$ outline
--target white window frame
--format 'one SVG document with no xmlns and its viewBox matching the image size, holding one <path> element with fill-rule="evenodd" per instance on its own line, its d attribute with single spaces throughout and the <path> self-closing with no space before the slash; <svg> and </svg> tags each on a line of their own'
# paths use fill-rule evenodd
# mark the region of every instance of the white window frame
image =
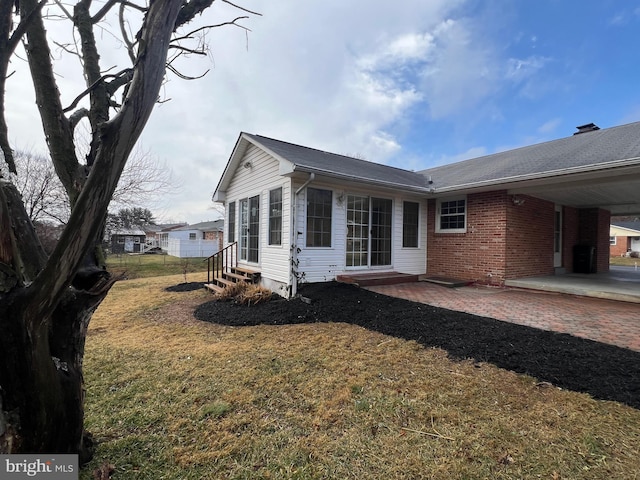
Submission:
<svg viewBox="0 0 640 480">
<path fill-rule="evenodd" d="M 467 228 L 468 206 L 467 196 L 465 196 L 442 198 L 438 198 L 436 202 L 436 218 L 435 233 L 467 233 Z M 456 202 L 462 200 L 465 202 L 463 215 L 464 215 L 464 228 L 441 228 L 441 217 L 442 219 L 441 209 L 443 203 Z M 460 215 L 458 213 L 451 215 Z"/>
<path fill-rule="evenodd" d="M 333 203 L 334 199 L 334 193 L 332 189 L 317 187 L 307 187 L 305 194 L 305 242 L 305 248 L 310 249 L 333 249 L 334 244 L 335 224 L 334 226 L 335 210 Z M 329 192 L 331 195 L 330 205 L 331 209 L 330 226 L 331 230 L 329 233 L 330 245 L 308 245 L 309 219 L 309 195 L 308 193 L 310 189 Z"/>
<path fill-rule="evenodd" d="M 617 236 L 613 235 L 615 236 L 610 236 L 610 245 L 613 246 L 617 245 Z"/>
</svg>

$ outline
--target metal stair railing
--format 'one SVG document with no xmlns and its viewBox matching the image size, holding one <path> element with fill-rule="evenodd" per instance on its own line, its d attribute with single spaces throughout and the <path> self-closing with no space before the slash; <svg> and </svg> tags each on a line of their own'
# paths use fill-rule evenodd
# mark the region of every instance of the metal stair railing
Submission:
<svg viewBox="0 0 640 480">
<path fill-rule="evenodd" d="M 212 283 L 215 279 L 223 277 L 224 273 L 229 272 L 231 268 L 237 267 L 237 242 L 233 242 L 219 251 L 207 258 L 207 283 Z"/>
</svg>

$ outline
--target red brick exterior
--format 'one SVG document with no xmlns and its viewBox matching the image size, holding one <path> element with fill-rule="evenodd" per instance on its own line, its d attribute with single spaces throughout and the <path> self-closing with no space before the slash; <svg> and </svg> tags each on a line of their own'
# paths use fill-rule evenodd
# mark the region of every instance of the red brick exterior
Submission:
<svg viewBox="0 0 640 480">
<path fill-rule="evenodd" d="M 616 245 L 610 245 L 610 256 L 625 256 L 628 251 L 630 247 L 630 241 L 628 236 L 616 236 Z"/>
<path fill-rule="evenodd" d="M 217 240 L 218 244 L 218 248 L 217 249 L 218 251 L 222 249 L 223 245 L 223 239 L 224 237 L 223 232 L 217 231 L 208 231 L 210 232 L 205 232 L 204 240 Z"/>
<path fill-rule="evenodd" d="M 447 276 L 486 284 L 503 285 L 505 280 L 523 277 L 554 274 L 554 233 L 555 207 L 554 203 L 528 196 L 518 196 L 523 203 L 515 204 L 512 197 L 506 190 L 467 195 L 467 233 L 436 233 L 436 200 L 429 200 L 427 242 L 427 274 L 433 276 Z M 596 245 L 597 272 L 607 271 L 609 262 L 609 212 L 598 209 L 580 210 L 564 206 L 563 213 L 562 243 L 563 266 L 568 272 L 573 270 L 573 246 L 577 244 Z"/>
</svg>

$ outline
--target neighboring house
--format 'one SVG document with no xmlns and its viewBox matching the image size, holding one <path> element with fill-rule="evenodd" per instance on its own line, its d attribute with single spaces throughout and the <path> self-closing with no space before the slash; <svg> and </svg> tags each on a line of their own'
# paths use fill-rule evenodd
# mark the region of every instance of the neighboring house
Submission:
<svg viewBox="0 0 640 480">
<path fill-rule="evenodd" d="M 612 222 L 610 229 L 610 256 L 626 256 L 633 252 L 640 252 L 640 221 L 636 221 L 634 222 Z"/>
<path fill-rule="evenodd" d="M 143 251 L 146 239 L 146 235 L 144 231 L 138 228 L 132 229 L 121 229 L 116 231 L 111 234 L 110 248 L 112 254 L 131 253 L 139 253 Z"/>
<path fill-rule="evenodd" d="M 219 251 L 222 247 L 224 224 L 224 220 L 216 220 L 178 227 L 167 232 L 166 250 L 169 255 L 175 256 L 180 258 L 197 257 L 208 257 Z"/>
<path fill-rule="evenodd" d="M 609 267 L 609 216 L 640 214 L 640 122 L 602 130 L 592 124 L 579 127 L 579 135 L 417 172 L 395 168 L 251 134 L 241 133 L 212 198 L 225 205 L 225 245 L 237 244 L 237 263 L 260 272 L 263 285 L 286 297 L 295 295 L 299 283 L 330 281 L 346 273 L 371 273 L 394 272 L 452 278 L 501 285 L 508 279 L 573 271 L 607 271 Z"/>
<path fill-rule="evenodd" d="M 156 230 L 151 240 L 154 245 L 160 247 L 165 253 L 168 248 L 168 243 L 169 233 L 173 230 L 187 226 L 187 222 L 178 223 L 164 224 L 157 226 L 161 228 Z"/>
</svg>

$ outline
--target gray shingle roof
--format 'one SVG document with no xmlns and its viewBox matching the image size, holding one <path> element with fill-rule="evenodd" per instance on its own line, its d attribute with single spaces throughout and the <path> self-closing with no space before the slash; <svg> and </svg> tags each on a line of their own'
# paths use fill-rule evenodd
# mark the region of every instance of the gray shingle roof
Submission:
<svg viewBox="0 0 640 480">
<path fill-rule="evenodd" d="M 309 173 L 314 172 L 326 175 L 385 185 L 391 185 L 397 187 L 407 187 L 415 189 L 422 189 L 427 187 L 426 177 L 415 172 L 328 152 L 298 145 L 257 135 L 244 133 L 246 136 L 278 156 L 294 164 L 295 170 Z"/>
<path fill-rule="evenodd" d="M 629 124 L 585 133 L 464 161 L 423 170 L 418 173 L 432 176 L 435 189 L 461 187 L 486 182 L 503 182 L 527 178 L 551 176 L 571 172 L 595 170 L 630 160 L 640 160 L 640 122 Z"/>
<path fill-rule="evenodd" d="M 611 225 L 620 227 L 632 230 L 640 231 L 640 221 L 613 221 L 612 220 Z"/>
</svg>

